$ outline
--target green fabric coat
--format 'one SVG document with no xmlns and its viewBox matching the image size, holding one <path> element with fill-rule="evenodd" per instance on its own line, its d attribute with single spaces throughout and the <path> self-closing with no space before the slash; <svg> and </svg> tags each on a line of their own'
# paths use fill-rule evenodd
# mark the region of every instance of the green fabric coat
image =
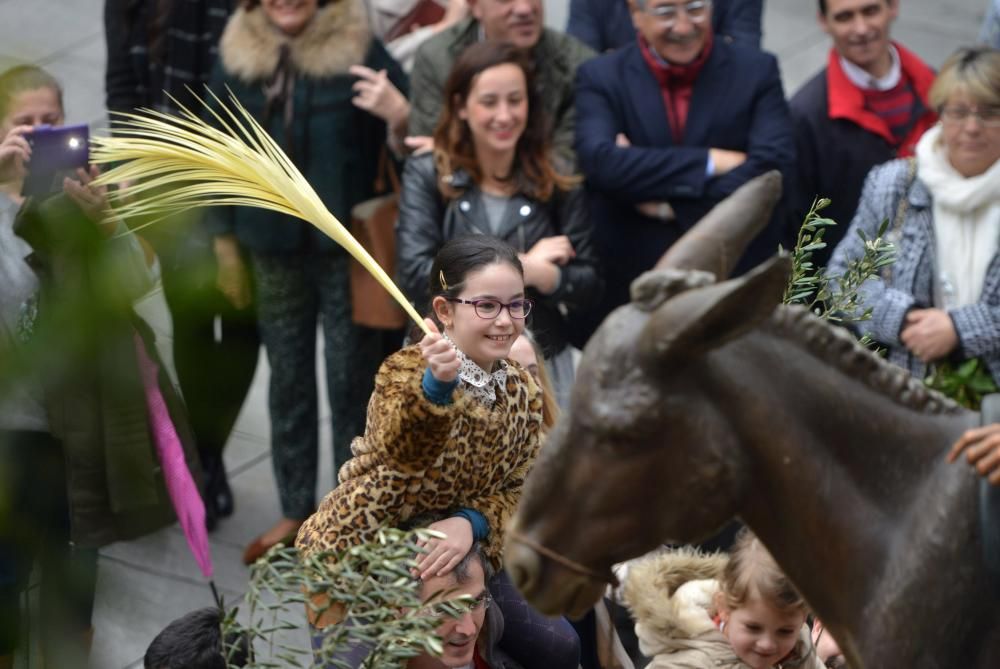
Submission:
<svg viewBox="0 0 1000 669">
<path fill-rule="evenodd" d="M 380 119 L 352 105 L 354 77 L 347 72 L 349 65 L 363 64 L 375 70 L 386 69 L 390 80 L 406 95 L 406 76 L 380 43 L 371 36 L 362 0 L 342 0 L 319 9 L 315 18 L 299 36 L 289 39 L 273 29 L 260 8 L 249 11 L 238 9 L 229 20 L 220 44 L 220 57 L 210 86 L 221 99 L 227 99 L 227 87 L 279 144 L 290 157 L 331 212 L 347 227 L 352 206 L 373 196 L 379 155 L 387 139 L 386 125 Z M 329 251 L 340 247 L 312 225 L 291 217 L 256 208 L 240 207 L 209 209 L 207 226 L 214 235 L 234 233 L 244 247 L 256 253 L 289 253 L 311 249 Z M 265 88 L 273 87 L 276 75 L 284 71 L 294 80 L 289 93 L 268 105 Z"/>
</svg>

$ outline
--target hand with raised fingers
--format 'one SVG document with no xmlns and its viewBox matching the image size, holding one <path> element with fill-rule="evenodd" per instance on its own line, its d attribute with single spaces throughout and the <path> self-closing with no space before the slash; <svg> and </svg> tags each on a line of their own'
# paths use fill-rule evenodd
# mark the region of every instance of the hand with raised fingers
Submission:
<svg viewBox="0 0 1000 669">
<path fill-rule="evenodd" d="M 969 464 L 973 466 L 982 476 L 988 479 L 991 484 L 1000 486 L 1000 424 L 994 424 L 967 430 L 952 447 L 947 456 L 947 461 L 953 463 L 964 453 Z"/>
<path fill-rule="evenodd" d="M 432 374 L 437 380 L 448 383 L 458 378 L 461 363 L 453 344 L 443 336 L 432 319 L 428 318 L 424 320 L 431 330 L 431 334 L 426 334 L 419 343 L 422 355 L 427 362 Z"/>
<path fill-rule="evenodd" d="M 391 128 L 398 128 L 407 122 L 410 111 L 410 105 L 406 98 L 390 80 L 385 69 L 377 71 L 362 65 L 352 65 L 349 69 L 350 74 L 358 78 L 352 86 L 356 96 L 351 100 L 355 106 L 368 112 L 384 120 Z"/>
<path fill-rule="evenodd" d="M 417 564 L 417 571 L 421 579 L 425 580 L 432 577 L 446 575 L 467 555 L 473 544 L 474 539 L 472 525 L 465 517 L 457 516 L 432 523 L 427 528 L 445 534 L 444 538 L 431 538 L 419 544 L 429 552 L 420 554 Z"/>
</svg>

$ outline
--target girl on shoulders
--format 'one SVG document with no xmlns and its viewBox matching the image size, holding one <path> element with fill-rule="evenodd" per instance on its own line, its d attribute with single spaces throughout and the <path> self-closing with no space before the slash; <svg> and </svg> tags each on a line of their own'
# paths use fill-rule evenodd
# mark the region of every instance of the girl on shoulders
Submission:
<svg viewBox="0 0 1000 669">
<path fill-rule="evenodd" d="M 488 585 L 505 618 L 504 651 L 538 658 L 538 667 L 577 667 L 579 650 L 577 637 L 565 619 L 550 620 L 528 608 L 502 570 L 504 532 L 540 446 L 543 421 L 541 392 L 529 372 L 506 360 L 534 304 L 525 295 L 524 271 L 516 251 L 500 240 L 483 234 L 454 239 L 440 248 L 430 273 L 433 318 L 428 321 L 435 333 L 387 358 L 376 376 L 364 434 L 352 443 L 353 458 L 339 471 L 340 482 L 298 532 L 297 546 L 307 555 L 326 550 L 340 551 L 372 539 L 380 526 L 399 526 L 415 516 L 445 512 L 453 515 L 428 526 L 445 534 L 445 539 L 430 541 L 418 565 L 422 579 L 448 574 L 478 540 L 498 573 Z"/>
</svg>

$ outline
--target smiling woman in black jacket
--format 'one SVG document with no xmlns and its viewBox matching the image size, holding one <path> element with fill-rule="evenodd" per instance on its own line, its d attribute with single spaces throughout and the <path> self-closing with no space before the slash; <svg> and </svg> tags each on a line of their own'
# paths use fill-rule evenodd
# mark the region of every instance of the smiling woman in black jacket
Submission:
<svg viewBox="0 0 1000 669">
<path fill-rule="evenodd" d="M 517 50 L 507 44 L 480 42 L 468 48 L 456 62 L 445 88 L 445 99 L 449 101 L 436 130 L 434 152 L 411 158 L 404 171 L 398 234 L 399 280 L 406 294 L 421 308 L 432 298 L 426 291 L 428 273 L 436 253 L 448 239 L 470 234 L 489 234 L 503 239 L 519 251 L 530 296 L 535 302 L 531 327 L 541 345 L 562 405 L 573 379 L 570 343 L 573 318 L 598 300 L 603 288 L 590 238 L 590 225 L 579 181 L 558 170 L 550 159 L 548 122 L 534 96 L 530 68 Z"/>
</svg>

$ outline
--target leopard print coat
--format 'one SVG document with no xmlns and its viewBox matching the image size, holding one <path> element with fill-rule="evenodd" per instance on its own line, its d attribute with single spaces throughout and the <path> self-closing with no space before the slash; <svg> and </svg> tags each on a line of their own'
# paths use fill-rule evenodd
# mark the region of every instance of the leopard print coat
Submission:
<svg viewBox="0 0 1000 669">
<path fill-rule="evenodd" d="M 339 473 L 340 485 L 330 492 L 300 530 L 295 544 L 306 556 L 322 551 L 339 551 L 372 540 L 380 526 L 395 526 L 421 514 L 450 511 L 460 506 L 477 510 L 486 518 L 491 531 L 482 548 L 495 567 L 500 569 L 505 527 L 519 500 L 524 480 L 538 453 L 541 444 L 542 394 L 530 374 L 514 363 L 509 365 L 505 391 L 497 392 L 497 401 L 490 409 L 457 387 L 452 405 L 435 405 L 425 398 L 421 384 L 426 364 L 417 346 L 409 346 L 387 358 L 379 370 L 369 404 L 364 437 L 355 438 L 352 447 L 354 457 L 343 465 Z"/>
</svg>

